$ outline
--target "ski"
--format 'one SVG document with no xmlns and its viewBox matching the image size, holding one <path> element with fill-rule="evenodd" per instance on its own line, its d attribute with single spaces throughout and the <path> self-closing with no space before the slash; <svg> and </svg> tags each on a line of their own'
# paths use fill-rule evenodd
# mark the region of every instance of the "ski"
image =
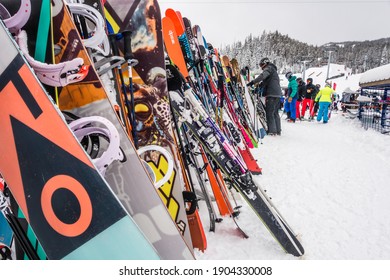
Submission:
<svg viewBox="0 0 390 280">
<path fill-rule="evenodd" d="M 178 114 L 185 117 L 185 124 L 191 131 L 194 136 L 202 145 L 205 150 L 213 159 L 218 165 L 233 186 L 242 196 L 253 210 L 285 252 L 289 253 L 295 256 L 302 256 L 304 253 L 304 249 L 287 223 L 276 208 L 270 201 L 260 186 L 256 186 L 249 172 L 244 169 L 244 168 L 227 147 L 222 144 L 220 132 L 216 131 L 216 126 L 210 122 L 201 105 L 194 97 L 190 88 L 185 93 L 184 98 L 177 93 L 171 92 L 171 99 L 174 103 L 173 106 Z M 187 110 L 194 111 L 196 115 L 191 116 Z M 190 108 L 185 107 L 186 103 Z"/>
</svg>

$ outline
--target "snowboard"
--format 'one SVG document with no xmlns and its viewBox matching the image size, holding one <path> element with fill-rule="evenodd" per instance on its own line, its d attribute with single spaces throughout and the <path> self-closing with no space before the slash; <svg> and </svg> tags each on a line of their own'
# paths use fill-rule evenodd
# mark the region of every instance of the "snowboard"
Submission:
<svg viewBox="0 0 390 280">
<path fill-rule="evenodd" d="M 35 233 L 49 259 L 160 259 L 155 250 L 116 198 L 64 121 L 60 113 L 51 101 L 24 58 L 4 25 L 0 22 L 0 35 L 3 51 L 0 55 L 0 134 L 0 172 L 4 177 L 14 197 Z"/>
<path fill-rule="evenodd" d="M 174 171 L 170 180 L 158 189 L 159 193 L 188 244 L 191 244 L 191 239 L 183 198 L 184 183 L 182 177 L 182 171 L 178 162 L 177 147 L 174 141 L 172 127 L 171 114 L 168 97 L 162 29 L 160 9 L 157 0 L 129 1 L 107 0 L 105 4 L 106 18 L 116 33 L 128 30 L 132 31 L 131 40 L 132 56 L 140 62 L 133 67 L 134 95 L 136 127 L 138 146 L 142 147 L 152 144 L 160 146 L 168 150 L 175 160 Z M 167 169 L 166 160 L 161 153 L 144 154 L 143 158 L 151 166 L 155 173 L 165 173 Z M 123 54 L 125 49 L 121 43 L 120 48 Z"/>
<path fill-rule="evenodd" d="M 31 35 L 28 42 L 28 48 L 33 57 L 38 61 L 52 63 L 52 58 L 49 52 L 45 51 L 50 48 L 49 31 L 51 15 L 50 14 L 50 0 L 36 1 L 31 5 L 31 0 L 16 1 L 4 0 L 0 0 L 1 3 L 5 9 L 9 12 L 11 17 L 16 17 L 19 15 L 22 22 L 26 21 L 26 24 L 22 28 Z M 13 211 L 17 215 L 19 223 L 28 237 L 30 242 L 35 245 L 36 252 L 42 260 L 47 258 L 39 243 L 34 233 L 23 215 L 14 199 L 11 199 L 11 207 Z M 17 238 L 15 244 L 15 251 L 16 259 L 26 259 L 28 258 Z M 29 7 L 29 12 L 27 12 L 25 7 Z M 54 96 L 53 92 L 50 92 L 52 96 Z"/>
<path fill-rule="evenodd" d="M 172 194 L 168 191 L 165 202 L 160 198 L 148 173 L 114 108 L 110 98 L 100 78 L 97 74 L 93 64 L 85 48 L 72 20 L 71 16 L 62 1 L 54 1 L 53 12 L 53 27 L 55 31 L 54 44 L 59 52 L 55 58 L 57 63 L 71 59 L 78 56 L 83 58 L 85 65 L 89 67 L 88 76 L 80 83 L 69 85 L 59 89 L 59 108 L 80 117 L 101 116 L 110 121 L 118 130 L 120 141 L 120 147 L 126 159 L 122 161 L 115 161 L 109 165 L 105 173 L 105 178 L 118 198 L 156 249 L 162 259 L 194 259 L 192 245 L 185 243 L 178 229 L 186 230 L 187 222 L 180 219 L 177 213 L 184 210 L 184 204 L 174 198 Z M 167 161 L 162 155 L 156 158 L 157 167 L 163 166 L 167 168 Z M 177 225 L 170 217 L 173 212 Z M 163 203 L 168 201 L 169 212 Z M 161 168 L 160 174 L 164 175 L 165 169 Z M 176 178 L 177 174 L 172 174 L 172 178 Z"/>
</svg>

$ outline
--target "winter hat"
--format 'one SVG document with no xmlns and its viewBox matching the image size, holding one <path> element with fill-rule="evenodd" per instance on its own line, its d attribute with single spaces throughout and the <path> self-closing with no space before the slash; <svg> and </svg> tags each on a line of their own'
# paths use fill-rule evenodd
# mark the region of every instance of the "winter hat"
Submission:
<svg viewBox="0 0 390 280">
<path fill-rule="evenodd" d="M 302 78 L 300 77 L 299 77 L 295 80 L 299 83 L 302 82 Z"/>
<path fill-rule="evenodd" d="M 264 58 L 262 58 L 259 63 L 260 67 L 263 68 L 270 63 L 270 60 L 266 57 Z"/>
<path fill-rule="evenodd" d="M 307 81 L 307 83 L 312 83 L 313 81 L 313 79 L 312 78 L 308 78 Z"/>
<path fill-rule="evenodd" d="M 292 72 L 290 71 L 286 73 L 285 76 L 288 80 L 289 80 L 292 75 Z"/>
</svg>

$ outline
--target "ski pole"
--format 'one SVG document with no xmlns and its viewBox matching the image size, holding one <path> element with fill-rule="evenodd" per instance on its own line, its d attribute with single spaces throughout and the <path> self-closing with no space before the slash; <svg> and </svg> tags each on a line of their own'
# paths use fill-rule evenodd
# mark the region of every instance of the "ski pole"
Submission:
<svg viewBox="0 0 390 280">
<path fill-rule="evenodd" d="M 129 119 L 123 121 L 128 125 L 128 124 L 128 120 L 130 120 L 131 125 L 131 130 L 132 136 L 134 130 L 131 111 L 130 104 L 127 95 L 126 86 L 124 81 L 123 72 L 120 64 L 119 66 L 118 64 L 117 71 L 120 78 L 121 87 L 124 100 L 124 104 L 125 108 L 123 108 L 124 112 L 124 114 Z M 115 56 L 119 56 L 119 51 L 118 47 L 116 43 L 117 38 L 115 37 L 118 35 L 113 33 L 108 35 L 113 55 Z M 130 128 L 127 126 L 128 130 Z M 134 143 L 134 138 L 133 141 Z"/>
<path fill-rule="evenodd" d="M 132 110 L 131 112 L 132 118 L 131 116 L 132 126 L 133 127 L 132 132 L 135 148 L 138 149 L 138 141 L 136 129 L 135 105 L 134 102 L 133 80 L 132 71 L 132 67 L 138 64 L 138 60 L 134 58 L 131 47 L 131 37 L 132 33 L 130 30 L 126 30 L 122 32 L 122 34 L 124 38 L 124 57 L 128 64 L 129 85 L 130 97 L 130 101 Z"/>
</svg>

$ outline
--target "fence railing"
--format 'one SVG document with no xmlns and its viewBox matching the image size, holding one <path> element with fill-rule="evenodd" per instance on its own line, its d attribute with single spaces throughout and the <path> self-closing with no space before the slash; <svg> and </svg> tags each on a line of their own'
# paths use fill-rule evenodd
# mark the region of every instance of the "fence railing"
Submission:
<svg viewBox="0 0 390 280">
<path fill-rule="evenodd" d="M 390 135 L 390 88 L 372 89 L 363 88 L 357 100 L 359 105 L 358 116 L 361 122 L 363 127 L 366 129 L 370 128 L 378 131 L 381 133 Z"/>
</svg>

